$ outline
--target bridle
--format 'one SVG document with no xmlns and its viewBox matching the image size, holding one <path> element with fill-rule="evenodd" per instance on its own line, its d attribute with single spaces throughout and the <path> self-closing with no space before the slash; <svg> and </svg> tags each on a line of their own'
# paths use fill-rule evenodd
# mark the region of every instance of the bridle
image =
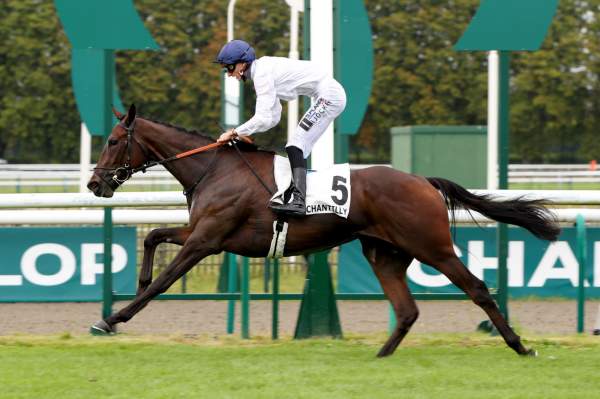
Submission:
<svg viewBox="0 0 600 399">
<path fill-rule="evenodd" d="M 112 177 L 109 181 L 103 175 L 98 176 L 114 190 L 132 177 L 132 175 L 140 171 L 144 172 L 149 168 L 157 165 L 161 165 L 175 160 L 183 158 L 215 148 L 220 147 L 227 143 L 218 142 L 214 143 L 177 154 L 159 161 L 147 161 L 150 157 L 150 153 L 134 136 L 136 119 L 128 126 L 121 120 L 118 125 L 127 132 L 127 159 L 123 165 L 115 168 L 94 167 L 94 170 L 104 170 L 112 173 Z M 131 165 L 133 146 L 134 141 L 144 154 L 145 161 L 141 166 L 133 168 Z M 206 171 L 202 174 L 202 178 L 206 174 L 214 162 L 214 156 Z M 194 187 L 200 182 L 198 181 L 192 186 Z M 188 188 L 184 193 L 190 191 Z"/>
<path fill-rule="evenodd" d="M 112 177 L 109 181 L 103 175 L 99 175 L 111 188 L 115 189 L 126 181 L 130 179 L 133 174 L 140 170 L 144 170 L 149 166 L 149 162 L 145 162 L 140 168 L 132 168 L 131 165 L 132 154 L 133 148 L 132 141 L 136 142 L 144 154 L 146 159 L 148 159 L 148 152 L 144 146 L 135 139 L 133 135 L 136 122 L 135 118 L 132 123 L 128 126 L 121 120 L 118 125 L 127 132 L 127 159 L 123 165 L 115 168 L 95 167 L 94 170 L 104 170 L 112 173 Z"/>
<path fill-rule="evenodd" d="M 146 159 L 147 159 L 147 151 L 133 136 L 134 131 L 136 122 L 136 119 L 134 119 L 130 126 L 126 126 L 121 120 L 118 125 L 125 130 L 127 134 L 127 159 L 124 165 L 115 169 L 112 179 L 120 185 L 129 179 L 135 172 L 131 166 L 132 150 L 132 141 L 134 140 L 143 151 Z"/>
</svg>

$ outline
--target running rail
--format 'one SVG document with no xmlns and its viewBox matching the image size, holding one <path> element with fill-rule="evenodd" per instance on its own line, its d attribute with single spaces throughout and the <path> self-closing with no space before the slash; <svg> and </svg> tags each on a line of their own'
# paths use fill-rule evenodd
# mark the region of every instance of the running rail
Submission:
<svg viewBox="0 0 600 399">
<path fill-rule="evenodd" d="M 104 221 L 104 214 L 102 209 L 47 209 L 43 210 L 37 209 L 9 209 L 0 210 L 0 225 L 101 225 Z M 155 209 L 151 210 L 145 209 L 113 209 L 112 214 L 113 223 L 120 225 L 143 224 L 188 224 L 189 216 L 187 209 Z M 586 222 L 600 223 L 600 209 L 580 208 L 571 208 L 567 209 L 552 209 L 558 220 L 563 223 L 574 223 L 578 214 L 584 216 Z M 471 224 L 475 222 L 485 224 L 495 222 L 475 212 L 470 215 L 467 211 L 461 210 L 456 212 L 456 222 L 462 224 Z"/>
<path fill-rule="evenodd" d="M 112 198 L 99 198 L 90 193 L 52 193 L 0 194 L 0 208 L 8 209 L 21 208 L 67 208 L 90 207 L 136 207 L 153 206 L 157 207 L 168 206 L 183 206 L 187 205 L 185 196 L 180 191 L 161 191 L 157 192 L 116 192 Z M 469 190 L 476 194 L 489 194 L 501 199 L 521 198 L 532 199 L 545 199 L 556 205 L 600 205 L 600 190 Z"/>
</svg>

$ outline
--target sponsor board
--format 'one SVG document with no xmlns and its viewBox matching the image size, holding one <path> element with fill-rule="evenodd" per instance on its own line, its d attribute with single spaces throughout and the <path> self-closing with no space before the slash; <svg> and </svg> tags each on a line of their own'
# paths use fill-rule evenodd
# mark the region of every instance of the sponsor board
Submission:
<svg viewBox="0 0 600 399">
<path fill-rule="evenodd" d="M 0 301 L 4 302 L 15 301 L 96 301 L 101 299 L 102 291 L 103 261 L 103 228 L 96 227 L 24 228 L 14 228 L 0 228 Z M 115 227 L 113 233 L 112 258 L 113 288 L 116 293 L 134 293 L 136 282 L 136 229 L 132 227 Z"/>
<path fill-rule="evenodd" d="M 509 247 L 507 260 L 509 295 L 513 297 L 537 296 L 544 297 L 561 297 L 576 298 L 579 268 L 575 251 L 576 245 L 575 228 L 565 228 L 555 244 L 539 240 L 523 229 L 510 227 L 509 232 Z M 496 228 L 458 227 L 454 233 L 455 253 L 475 276 L 485 281 L 489 289 L 497 286 Z M 339 258 L 338 283 L 338 292 L 359 293 L 382 292 L 379 283 L 362 253 L 359 240 L 342 245 Z M 408 268 L 407 275 L 411 291 L 415 293 L 448 293 L 461 292 L 443 275 L 431 267 L 414 260 Z M 588 228 L 587 232 L 586 297 L 600 298 L 600 228 Z"/>
</svg>

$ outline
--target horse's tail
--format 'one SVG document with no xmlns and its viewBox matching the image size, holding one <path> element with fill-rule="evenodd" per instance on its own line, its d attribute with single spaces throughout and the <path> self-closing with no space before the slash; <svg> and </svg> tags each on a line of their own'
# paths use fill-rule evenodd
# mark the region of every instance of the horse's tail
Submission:
<svg viewBox="0 0 600 399">
<path fill-rule="evenodd" d="M 544 206 L 549 202 L 542 200 L 526 200 L 521 197 L 507 200 L 498 200 L 490 195 L 482 195 L 474 194 L 457 184 L 446 179 L 429 177 L 426 179 L 438 190 L 442 193 L 448 208 L 453 216 L 456 209 L 473 210 L 494 220 L 500 222 L 520 226 L 526 229 L 538 238 L 551 241 L 555 241 L 560 233 L 560 229 L 555 215 Z"/>
</svg>

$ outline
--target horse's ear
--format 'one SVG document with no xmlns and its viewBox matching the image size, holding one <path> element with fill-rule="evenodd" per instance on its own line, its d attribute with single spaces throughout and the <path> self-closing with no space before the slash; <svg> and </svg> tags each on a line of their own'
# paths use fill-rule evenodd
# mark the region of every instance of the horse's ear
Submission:
<svg viewBox="0 0 600 399">
<path fill-rule="evenodd" d="M 130 126 L 133 122 L 135 120 L 136 114 L 136 108 L 134 104 L 131 104 L 130 108 L 129 108 L 125 122 L 125 126 Z"/>
<path fill-rule="evenodd" d="M 112 111 L 115 116 L 119 121 L 123 119 L 125 115 L 121 113 L 113 106 L 112 109 Z"/>
</svg>

